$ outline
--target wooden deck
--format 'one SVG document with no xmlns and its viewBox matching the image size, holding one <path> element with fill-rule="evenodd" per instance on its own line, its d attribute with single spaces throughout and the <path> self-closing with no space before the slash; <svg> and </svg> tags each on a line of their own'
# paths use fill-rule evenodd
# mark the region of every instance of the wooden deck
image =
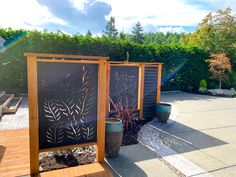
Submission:
<svg viewBox="0 0 236 177">
<path fill-rule="evenodd" d="M 30 167 L 29 160 L 29 138 L 28 134 L 29 130 L 27 129 L 20 129 L 16 130 L 4 130 L 0 131 L 0 177 L 10 177 L 29 176 L 30 171 L 29 168 Z M 113 176 L 105 164 L 100 164 L 97 163 L 84 166 L 80 166 L 62 169 L 48 172 L 41 173 L 37 176 L 42 177 L 70 177 L 74 176 L 79 177 L 111 177 Z"/>
</svg>

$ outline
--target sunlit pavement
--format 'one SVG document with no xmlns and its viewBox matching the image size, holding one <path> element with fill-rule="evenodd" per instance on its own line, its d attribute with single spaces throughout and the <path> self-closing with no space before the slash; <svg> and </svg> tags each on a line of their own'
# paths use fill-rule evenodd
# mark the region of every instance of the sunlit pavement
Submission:
<svg viewBox="0 0 236 177">
<path fill-rule="evenodd" d="M 0 130 L 5 130 L 16 129 L 25 128 L 29 127 L 28 108 L 28 100 L 27 98 L 23 98 L 21 103 L 20 106 L 15 114 L 4 114 L 0 119 Z"/>
<path fill-rule="evenodd" d="M 173 109 L 171 119 L 167 124 L 159 123 L 157 119 L 145 125 L 140 132 L 140 137 L 143 137 L 144 145 L 140 144 L 122 147 L 118 158 L 114 159 L 108 159 L 109 165 L 116 171 L 115 176 L 144 177 L 148 176 L 153 177 L 172 177 L 184 175 L 195 177 L 205 176 L 228 177 L 236 177 L 236 98 L 224 98 L 198 95 L 181 92 L 170 92 L 168 93 L 162 93 L 161 101 L 173 104 Z M 28 110 L 27 99 L 25 98 L 16 114 L 5 115 L 1 118 L 0 125 L 0 130 L 23 128 L 28 127 Z M 146 133 L 152 133 L 151 136 Z"/>
<path fill-rule="evenodd" d="M 176 107 L 178 111 L 178 114 L 175 121 L 166 125 L 164 125 L 156 120 L 153 121 L 143 127 L 140 133 L 140 139 L 142 143 L 154 151 L 172 166 L 187 176 L 196 176 L 198 177 L 203 176 L 236 177 L 236 105 L 236 98 L 222 98 L 191 94 L 182 92 L 170 92 L 162 94 L 162 101 L 170 103 Z"/>
</svg>

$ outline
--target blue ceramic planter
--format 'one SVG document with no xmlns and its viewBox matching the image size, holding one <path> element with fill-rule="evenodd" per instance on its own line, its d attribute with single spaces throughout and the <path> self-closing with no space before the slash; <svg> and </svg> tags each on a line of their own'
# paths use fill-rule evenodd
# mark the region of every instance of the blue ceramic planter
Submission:
<svg viewBox="0 0 236 177">
<path fill-rule="evenodd" d="M 115 118 L 107 118 L 106 121 L 106 129 L 105 146 L 105 156 L 111 158 L 117 157 L 119 152 L 123 137 L 123 127 L 122 120 Z"/>
<path fill-rule="evenodd" d="M 171 111 L 172 107 L 170 104 L 162 103 L 157 103 L 156 106 L 156 116 L 160 121 L 164 123 L 168 121 Z"/>
</svg>

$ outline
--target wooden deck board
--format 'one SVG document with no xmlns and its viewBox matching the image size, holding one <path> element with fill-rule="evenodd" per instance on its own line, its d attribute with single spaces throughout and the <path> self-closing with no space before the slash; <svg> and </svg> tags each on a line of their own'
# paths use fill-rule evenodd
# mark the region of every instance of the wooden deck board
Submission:
<svg viewBox="0 0 236 177">
<path fill-rule="evenodd" d="M 3 177 L 20 176 L 29 174 L 29 142 L 28 129 L 20 129 L 16 130 L 4 130 L 0 131 L 0 171 L 1 177 Z"/>
<path fill-rule="evenodd" d="M 30 171 L 29 152 L 29 129 L 19 129 L 15 130 L 1 130 L 0 133 L 0 177 L 10 177 L 29 176 Z M 108 169 L 105 164 L 93 163 L 95 164 L 91 164 L 84 166 L 80 166 L 68 168 L 46 172 L 40 173 L 38 177 L 70 177 L 74 176 L 79 177 L 113 177 L 112 173 Z"/>
<path fill-rule="evenodd" d="M 95 164 L 91 164 L 84 166 L 80 166 L 68 168 L 57 170 L 52 171 L 48 172 L 45 172 L 38 175 L 40 177 L 52 177 L 50 176 L 57 177 L 73 176 L 84 177 L 112 177 L 112 175 L 110 171 L 109 171 L 105 165 L 97 163 L 93 163 Z"/>
</svg>

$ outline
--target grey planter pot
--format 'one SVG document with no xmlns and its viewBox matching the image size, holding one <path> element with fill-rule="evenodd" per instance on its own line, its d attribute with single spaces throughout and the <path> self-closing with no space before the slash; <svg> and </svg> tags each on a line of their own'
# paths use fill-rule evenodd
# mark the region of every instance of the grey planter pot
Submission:
<svg viewBox="0 0 236 177">
<path fill-rule="evenodd" d="M 113 158 L 118 156 L 120 148 L 122 142 L 123 134 L 123 127 L 122 120 L 115 118 L 107 118 L 106 121 L 106 126 L 105 147 L 105 156 L 109 158 Z"/>
</svg>

